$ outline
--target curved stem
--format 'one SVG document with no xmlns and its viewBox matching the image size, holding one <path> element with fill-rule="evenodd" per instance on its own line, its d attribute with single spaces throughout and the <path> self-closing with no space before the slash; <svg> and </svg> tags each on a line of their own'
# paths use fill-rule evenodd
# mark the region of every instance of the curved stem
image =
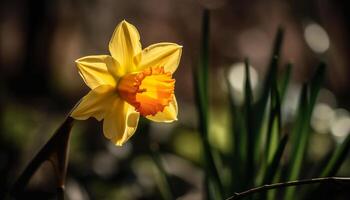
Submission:
<svg viewBox="0 0 350 200">
<path fill-rule="evenodd" d="M 273 189 L 282 188 L 292 186 L 304 185 L 325 182 L 338 182 L 342 183 L 347 182 L 345 183 L 350 183 L 350 177 L 327 177 L 323 178 L 317 178 L 300 180 L 285 182 L 265 185 L 254 188 L 238 193 L 236 193 L 232 196 L 226 199 L 227 200 L 235 200 L 240 199 L 252 194 L 256 193 Z"/>
</svg>

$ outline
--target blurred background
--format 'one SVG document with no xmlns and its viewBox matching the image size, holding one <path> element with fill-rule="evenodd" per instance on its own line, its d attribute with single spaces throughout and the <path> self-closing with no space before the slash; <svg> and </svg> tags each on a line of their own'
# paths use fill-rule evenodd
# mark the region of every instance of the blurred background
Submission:
<svg viewBox="0 0 350 200">
<path fill-rule="evenodd" d="M 307 156 L 309 166 L 315 166 L 335 145 L 343 140 L 350 131 L 350 78 L 350 37 L 350 21 L 348 7 L 340 0 L 283 1 L 273 0 L 260 1 L 256 0 L 241 1 L 231 0 L 130 0 L 126 1 L 104 0 L 49 0 L 0 0 L 0 114 L 1 125 L 0 143 L 0 196 L 7 190 L 37 151 L 42 147 L 62 122 L 69 111 L 89 90 L 80 77 L 74 63 L 76 59 L 87 55 L 108 54 L 108 42 L 117 24 L 124 19 L 136 26 L 140 33 L 143 47 L 163 41 L 174 42 L 184 46 L 180 66 L 174 76 L 176 80 L 176 91 L 179 107 L 179 120 L 171 124 L 157 124 L 141 120 L 138 130 L 132 139 L 121 148 L 113 145 L 102 135 L 102 124 L 93 119 L 76 123 L 73 129 L 66 189 L 67 199 L 160 199 L 157 171 L 149 155 L 150 144 L 159 143 L 166 170 L 171 176 L 171 180 L 176 196 L 180 199 L 202 199 L 201 145 L 197 128 L 198 123 L 193 91 L 192 68 L 198 61 L 200 39 L 201 17 L 204 8 L 211 9 L 211 38 L 210 93 L 212 114 L 210 142 L 223 155 L 230 147 L 227 130 L 229 124 L 227 104 L 227 88 L 223 78 L 227 71 L 238 104 L 242 101 L 244 74 L 243 58 L 250 57 L 253 89 L 257 89 L 263 80 L 271 53 L 273 40 L 279 24 L 284 27 L 285 33 L 280 70 L 289 62 L 293 63 L 292 79 L 283 108 L 283 122 L 291 121 L 295 113 L 301 84 L 309 79 L 320 60 L 327 62 L 327 76 L 311 121 L 311 126 L 314 133 L 311 138 Z M 51 165 L 45 164 L 32 180 L 28 188 L 27 196 L 45 199 L 54 197 L 55 191 Z M 346 160 L 338 175 L 350 176 L 350 159 Z"/>
</svg>

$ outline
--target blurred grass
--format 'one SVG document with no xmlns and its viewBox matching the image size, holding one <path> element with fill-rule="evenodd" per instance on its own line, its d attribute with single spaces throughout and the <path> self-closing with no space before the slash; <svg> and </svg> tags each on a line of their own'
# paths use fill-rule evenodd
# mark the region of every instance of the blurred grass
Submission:
<svg viewBox="0 0 350 200">
<path fill-rule="evenodd" d="M 230 160 L 231 178 L 230 185 L 228 189 L 229 192 L 232 188 L 236 190 L 241 190 L 242 188 L 239 180 L 243 180 L 243 174 L 241 173 L 244 169 L 246 150 L 242 144 L 246 144 L 246 139 L 245 135 L 243 131 L 243 118 L 240 117 L 244 115 L 243 114 L 242 108 L 237 105 L 234 98 L 233 89 L 229 82 L 227 75 L 226 78 L 226 84 L 228 85 L 229 99 L 229 105 L 231 116 L 232 121 L 231 126 L 227 127 L 231 130 L 231 135 L 233 148 L 231 148 L 230 156 Z"/>
<path fill-rule="evenodd" d="M 206 175 L 205 182 L 206 186 L 204 187 L 208 188 L 207 196 L 208 200 L 215 196 L 217 198 L 222 199 L 224 195 L 223 194 L 223 187 L 220 178 L 218 170 L 216 167 L 209 141 L 208 142 L 209 123 L 208 125 L 209 105 L 209 93 L 208 95 L 209 87 L 208 83 L 209 81 L 209 46 L 210 24 L 210 14 L 209 10 L 204 10 L 202 20 L 202 35 L 200 55 L 198 63 L 198 67 L 194 68 L 194 82 L 196 94 L 196 105 L 198 106 L 199 122 L 203 151 L 204 163 Z"/>
<path fill-rule="evenodd" d="M 284 73 L 281 76 L 281 78 L 277 78 L 278 80 L 278 91 L 280 95 L 280 101 L 283 102 L 288 86 L 290 81 L 292 69 L 293 66 L 292 63 L 288 63 L 286 66 Z"/>
<path fill-rule="evenodd" d="M 253 185 L 253 180 L 248 177 L 255 176 L 254 155 L 254 149 L 251 147 L 255 146 L 256 136 L 254 132 L 254 117 L 252 108 L 253 98 L 251 84 L 249 67 L 249 63 L 248 59 L 245 59 L 245 90 L 244 94 L 245 98 L 244 99 L 245 121 L 245 126 L 247 137 L 247 142 L 245 146 L 246 148 L 246 155 L 244 155 L 246 159 L 245 170 L 245 175 L 244 179 L 248 181 L 244 182 L 247 184 L 242 187 L 252 187 Z"/>
<path fill-rule="evenodd" d="M 209 41 L 207 16 L 205 14 L 203 20 L 202 38 L 207 38 L 202 43 L 199 68 L 194 69 L 195 89 L 199 114 L 199 119 L 205 164 L 205 187 L 208 199 L 221 199 L 223 195 L 232 194 L 232 191 L 239 191 L 263 184 L 269 184 L 276 181 L 289 180 L 295 180 L 301 178 L 306 153 L 311 132 L 310 121 L 325 74 L 325 64 L 321 62 L 309 83 L 305 83 L 302 88 L 297 113 L 291 131 L 285 129 L 282 120 L 281 108 L 290 84 L 293 63 L 287 63 L 280 78 L 277 74 L 284 35 L 284 29 L 279 27 L 276 34 L 267 74 L 261 88 L 261 92 L 254 100 L 251 84 L 248 59 L 245 60 L 245 66 L 244 101 L 243 106 L 235 103 L 234 93 L 227 76 L 226 81 L 229 93 L 229 102 L 231 125 L 228 127 L 231 133 L 231 146 L 228 156 L 230 160 L 228 164 L 231 176 L 230 181 L 221 182 L 219 175 L 225 167 L 213 161 L 213 150 L 207 141 L 208 113 L 208 94 L 209 54 L 208 40 Z M 348 137 L 344 143 L 337 148 L 330 161 L 321 174 L 316 174 L 317 177 L 335 175 L 344 160 L 349 148 Z M 275 191 L 255 196 L 258 199 L 278 199 L 283 198 L 288 200 L 296 198 L 295 188 L 288 188 L 282 197 Z M 220 192 L 219 188 L 223 188 L 225 192 Z M 299 195 L 298 198 L 307 198 Z"/>
<path fill-rule="evenodd" d="M 267 106 L 269 94 L 271 89 L 275 83 L 277 78 L 277 70 L 284 36 L 284 29 L 281 27 L 279 27 L 276 34 L 274 42 L 271 56 L 267 74 L 262 87 L 260 96 L 255 106 L 254 107 L 254 113 L 256 113 L 256 118 L 255 116 L 256 122 L 255 129 L 258 136 L 254 146 L 256 154 L 257 156 L 260 149 L 260 145 L 263 143 L 262 140 L 264 136 L 263 135 L 262 129 Z"/>
<path fill-rule="evenodd" d="M 329 160 L 329 162 L 327 162 L 325 166 L 321 166 L 323 167 L 323 171 L 320 174 L 321 177 L 325 177 L 332 176 L 336 175 L 337 172 L 340 168 L 342 164 L 345 160 L 350 149 L 350 133 L 343 142 L 340 145 L 339 144 Z"/>
<path fill-rule="evenodd" d="M 311 80 L 310 86 L 304 84 L 301 97 L 298 117 L 299 121 L 298 120 L 292 135 L 292 150 L 290 166 L 289 174 L 287 180 L 293 180 L 298 179 L 302 169 L 302 165 L 307 147 L 310 135 L 310 123 L 312 114 L 316 101 L 319 92 L 324 78 L 325 70 L 325 64 L 321 63 L 315 72 L 314 76 Z M 286 192 L 286 199 L 288 200 L 294 198 L 295 188 L 289 188 Z"/>
</svg>

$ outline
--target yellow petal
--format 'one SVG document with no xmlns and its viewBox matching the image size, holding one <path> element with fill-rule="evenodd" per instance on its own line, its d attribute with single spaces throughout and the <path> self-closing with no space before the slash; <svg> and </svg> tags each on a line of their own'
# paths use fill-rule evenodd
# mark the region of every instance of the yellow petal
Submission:
<svg viewBox="0 0 350 200">
<path fill-rule="evenodd" d="M 79 70 L 79 73 L 83 79 L 86 84 L 92 89 L 93 89 L 101 85 L 106 85 L 115 86 L 116 82 L 112 75 L 110 74 L 109 69 L 110 67 L 111 69 L 116 67 L 111 56 L 105 55 L 96 55 L 94 56 L 87 56 L 76 60 L 77 66 Z"/>
<path fill-rule="evenodd" d="M 104 135 L 114 143 L 119 146 L 123 145 L 134 133 L 136 131 L 139 119 L 139 113 L 135 111 L 135 109 L 120 98 L 116 100 L 111 108 L 109 113 L 105 116 L 104 120 L 103 129 Z"/>
<path fill-rule="evenodd" d="M 181 56 L 182 50 L 182 46 L 172 43 L 158 43 L 150 46 L 146 48 L 142 51 L 142 55 L 138 70 L 143 70 L 144 68 L 153 67 L 164 67 L 165 72 L 169 72 L 174 73 L 177 68 L 179 64 Z"/>
<path fill-rule="evenodd" d="M 82 100 L 79 104 L 73 111 L 71 114 L 71 118 L 72 117 L 79 120 L 84 120 L 89 118 L 90 117 L 94 117 L 99 121 L 103 119 L 108 112 L 111 106 L 112 106 L 115 99 L 119 98 L 116 93 L 114 87 L 107 85 L 102 85 L 98 87 L 97 87 L 89 92 L 86 96 L 84 96 Z"/>
<path fill-rule="evenodd" d="M 157 122 L 162 122 L 169 123 L 174 121 L 177 120 L 178 111 L 178 107 L 177 102 L 175 95 L 174 94 L 171 102 L 170 102 L 168 106 L 164 108 L 163 112 L 159 112 L 155 115 L 154 116 L 150 115 L 146 116 L 147 119 Z"/>
<path fill-rule="evenodd" d="M 137 30 L 133 25 L 129 23 L 124 20 L 119 24 L 118 25 L 115 30 L 109 43 L 109 49 L 112 56 L 114 58 L 123 66 L 128 66 L 126 67 L 132 68 L 135 66 L 135 62 L 137 62 L 140 58 L 139 54 L 142 50 L 141 44 L 140 41 L 140 36 Z M 130 69 L 131 72 L 134 69 Z"/>
</svg>

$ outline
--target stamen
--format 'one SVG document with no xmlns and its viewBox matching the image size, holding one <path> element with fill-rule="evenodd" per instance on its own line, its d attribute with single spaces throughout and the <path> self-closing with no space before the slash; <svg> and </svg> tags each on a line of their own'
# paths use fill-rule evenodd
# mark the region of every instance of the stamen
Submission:
<svg viewBox="0 0 350 200">
<path fill-rule="evenodd" d="M 139 88 L 138 93 L 142 93 L 147 91 L 147 89 L 143 88 L 141 89 L 140 90 Z"/>
</svg>

